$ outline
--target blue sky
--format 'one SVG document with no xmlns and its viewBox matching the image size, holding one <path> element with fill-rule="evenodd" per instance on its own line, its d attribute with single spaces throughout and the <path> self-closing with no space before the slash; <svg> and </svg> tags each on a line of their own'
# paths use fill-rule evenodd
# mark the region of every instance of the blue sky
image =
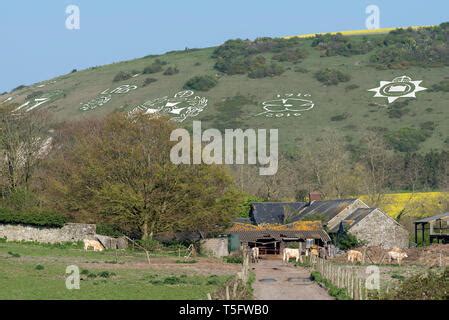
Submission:
<svg viewBox="0 0 449 320">
<path fill-rule="evenodd" d="M 449 20 L 449 2 L 445 0 L 429 0 L 425 1 L 411 0 L 346 0 L 342 1 L 332 0 L 309 1 L 295 0 L 221 0 L 134 0 L 122 1 L 100 0 L 13 0 L 0 3 L 0 92 L 7 91 L 21 84 L 30 84 L 66 73 L 75 68 L 80 69 L 178 49 L 213 46 L 232 38 L 254 38 L 262 36 L 277 36 L 365 28 L 365 8 L 371 4 L 379 6 L 381 15 L 381 27 L 438 24 Z M 73 31 L 65 29 L 66 7 L 71 4 L 78 5 L 81 11 L 81 29 Z"/>
</svg>

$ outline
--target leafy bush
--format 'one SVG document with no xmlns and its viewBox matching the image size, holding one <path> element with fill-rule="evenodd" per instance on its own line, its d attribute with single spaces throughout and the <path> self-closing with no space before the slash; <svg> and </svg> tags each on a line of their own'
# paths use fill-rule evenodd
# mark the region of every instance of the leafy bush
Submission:
<svg viewBox="0 0 449 320">
<path fill-rule="evenodd" d="M 166 75 L 174 75 L 179 73 L 179 69 L 176 67 L 168 67 L 163 74 Z"/>
<path fill-rule="evenodd" d="M 307 55 L 306 51 L 300 48 L 296 48 L 298 49 L 290 49 L 280 53 L 273 56 L 272 59 L 281 62 L 288 62 L 297 63 L 304 59 Z"/>
<path fill-rule="evenodd" d="M 350 75 L 344 73 L 338 70 L 327 68 L 326 69 L 315 72 L 315 78 L 322 83 L 326 85 L 337 85 L 342 82 L 347 82 L 351 79 Z"/>
<path fill-rule="evenodd" d="M 16 258 L 18 258 L 22 256 L 18 253 L 16 253 L 9 251 L 8 254 L 13 257 Z"/>
<path fill-rule="evenodd" d="M 102 223 L 98 223 L 96 229 L 96 233 L 100 235 L 108 236 L 113 237 L 119 237 L 123 236 L 123 234 L 119 229 L 117 226 L 109 224 Z"/>
<path fill-rule="evenodd" d="M 223 257 L 223 259 L 225 263 L 236 264 L 242 264 L 243 262 L 243 257 L 241 256 L 225 256 L 227 257 Z"/>
<path fill-rule="evenodd" d="M 43 270 L 46 268 L 42 265 L 39 264 L 35 266 L 35 270 Z"/>
<path fill-rule="evenodd" d="M 436 27 L 421 28 L 417 30 L 411 28 L 405 29 L 398 29 L 391 32 L 386 36 L 383 42 L 383 47 L 370 57 L 370 61 L 378 66 L 385 66 L 392 69 L 401 68 L 406 68 L 410 66 L 433 67 L 437 67 L 445 65 L 449 65 L 449 27 L 447 23 Z"/>
<path fill-rule="evenodd" d="M 117 82 L 129 80 L 131 77 L 132 79 L 132 75 L 129 73 L 121 71 L 114 77 L 113 82 Z"/>
<path fill-rule="evenodd" d="M 157 73 L 162 71 L 162 66 L 161 66 L 157 64 L 153 64 L 153 65 L 147 67 L 143 70 L 143 74 L 152 74 Z"/>
<path fill-rule="evenodd" d="M 363 242 L 358 240 L 356 236 L 348 232 L 347 228 L 346 228 L 341 225 L 340 224 L 340 228 L 337 234 L 333 236 L 335 245 L 340 249 L 343 250 L 349 250 L 360 246 L 364 244 Z"/>
<path fill-rule="evenodd" d="M 157 79 L 153 78 L 146 78 L 144 81 L 143 86 L 147 86 L 157 81 Z"/>
<path fill-rule="evenodd" d="M 34 226 L 38 227 L 42 227 L 59 228 L 64 226 L 67 221 L 66 217 L 60 214 L 52 212 L 40 211 L 34 211 L 22 213 L 12 212 L 6 209 L 0 209 L 0 223 L 7 224 L 17 225 L 18 224 Z"/>
<path fill-rule="evenodd" d="M 430 271 L 425 274 L 416 275 L 403 281 L 398 289 L 394 290 L 392 294 L 387 298 L 395 300 L 449 300 L 449 266 L 441 274 L 434 271 Z"/>
<path fill-rule="evenodd" d="M 11 90 L 11 93 L 27 88 L 27 86 L 25 85 L 20 85 L 15 88 Z"/>
<path fill-rule="evenodd" d="M 167 64 L 167 62 L 163 61 L 159 60 L 161 59 L 156 59 L 151 65 L 147 67 L 143 70 L 143 74 L 151 74 L 161 72 L 163 68 L 163 66 Z"/>
<path fill-rule="evenodd" d="M 444 80 L 437 84 L 435 84 L 431 87 L 431 91 L 434 92 L 449 92 L 449 80 Z"/>
<path fill-rule="evenodd" d="M 337 116 L 333 116 L 329 119 L 332 121 L 341 121 L 345 120 L 350 117 L 350 114 L 348 113 L 342 113 L 344 114 L 335 115 Z"/>
<path fill-rule="evenodd" d="M 207 91 L 211 89 L 217 85 L 218 81 L 213 77 L 209 75 L 204 75 L 206 76 L 196 76 L 187 81 L 184 86 L 184 89 L 196 90 L 199 91 Z"/>
<path fill-rule="evenodd" d="M 255 79 L 257 78 L 272 77 L 280 75 L 286 70 L 280 65 L 275 63 L 273 63 L 269 65 L 257 66 L 259 67 L 254 68 L 248 73 L 248 77 Z"/>
<path fill-rule="evenodd" d="M 345 89 L 346 92 L 353 90 L 358 89 L 360 86 L 356 84 L 353 84 L 346 86 Z"/>
<path fill-rule="evenodd" d="M 337 56 L 335 55 L 348 56 L 364 54 L 369 52 L 375 48 L 378 44 L 378 43 L 367 38 L 363 38 L 362 40 L 355 40 L 344 36 L 340 33 L 334 35 L 332 34 L 316 35 L 312 43 L 312 47 L 314 47 L 322 51 L 323 51 L 323 56 Z"/>
<path fill-rule="evenodd" d="M 391 106 L 388 110 L 387 113 L 390 119 L 391 118 L 400 118 L 409 113 L 410 111 L 410 109 L 406 108 L 408 105 L 410 100 L 403 100 L 405 101 L 396 102 L 393 104 Z"/>
<path fill-rule="evenodd" d="M 413 152 L 418 150 L 420 143 L 424 142 L 431 136 L 431 132 L 422 129 L 410 128 L 406 127 L 398 130 L 394 132 L 387 134 L 385 137 L 388 143 L 396 150 L 402 152 Z"/>
</svg>

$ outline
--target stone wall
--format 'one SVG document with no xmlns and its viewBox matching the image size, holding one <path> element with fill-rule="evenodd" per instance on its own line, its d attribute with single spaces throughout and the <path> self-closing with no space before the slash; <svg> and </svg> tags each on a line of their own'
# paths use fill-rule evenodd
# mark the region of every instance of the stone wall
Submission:
<svg viewBox="0 0 449 320">
<path fill-rule="evenodd" d="M 61 228 L 38 228 L 29 226 L 15 225 L 4 225 L 0 224 L 0 238 L 5 238 L 9 241 L 33 241 L 43 243 L 53 243 L 76 242 L 86 239 L 95 239 L 96 231 L 96 225 L 92 224 L 78 224 L 70 223 Z"/>
<path fill-rule="evenodd" d="M 212 256 L 220 258 L 229 255 L 228 246 L 228 239 L 226 238 L 211 238 L 213 239 L 209 239 L 203 240 L 201 242 L 201 252 Z"/>
<path fill-rule="evenodd" d="M 351 233 L 356 236 L 360 240 L 368 241 L 367 245 L 374 246 L 380 246 L 384 248 L 394 248 L 392 247 L 407 248 L 409 245 L 409 232 L 401 225 L 393 219 L 378 209 L 376 209 L 355 225 L 348 230 Z"/>
</svg>

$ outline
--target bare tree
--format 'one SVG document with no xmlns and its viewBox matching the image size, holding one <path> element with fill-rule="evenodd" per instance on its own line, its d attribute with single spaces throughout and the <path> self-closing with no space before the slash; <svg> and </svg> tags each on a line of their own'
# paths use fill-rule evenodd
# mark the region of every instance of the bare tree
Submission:
<svg viewBox="0 0 449 320">
<path fill-rule="evenodd" d="M 22 114 L 15 114 L 11 112 L 11 107 L 5 107 L 0 112 L 0 136 L 1 170 L 3 189 L 9 193 L 13 192 L 18 188 L 29 188 L 31 179 L 45 149 L 49 147 L 48 141 L 49 137 L 48 132 L 48 114 L 43 112 L 37 112 Z"/>
</svg>

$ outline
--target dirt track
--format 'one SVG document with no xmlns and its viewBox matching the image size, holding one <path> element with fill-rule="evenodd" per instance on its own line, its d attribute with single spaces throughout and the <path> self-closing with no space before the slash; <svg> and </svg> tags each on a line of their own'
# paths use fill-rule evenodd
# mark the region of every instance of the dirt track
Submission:
<svg viewBox="0 0 449 320">
<path fill-rule="evenodd" d="M 255 300 L 332 300 L 333 298 L 328 295 L 327 291 L 314 282 L 310 280 L 310 274 L 306 269 L 297 267 L 283 265 L 281 258 L 277 259 L 263 260 L 253 266 L 256 274 L 256 280 L 253 286 L 254 290 L 254 296 Z"/>
</svg>

